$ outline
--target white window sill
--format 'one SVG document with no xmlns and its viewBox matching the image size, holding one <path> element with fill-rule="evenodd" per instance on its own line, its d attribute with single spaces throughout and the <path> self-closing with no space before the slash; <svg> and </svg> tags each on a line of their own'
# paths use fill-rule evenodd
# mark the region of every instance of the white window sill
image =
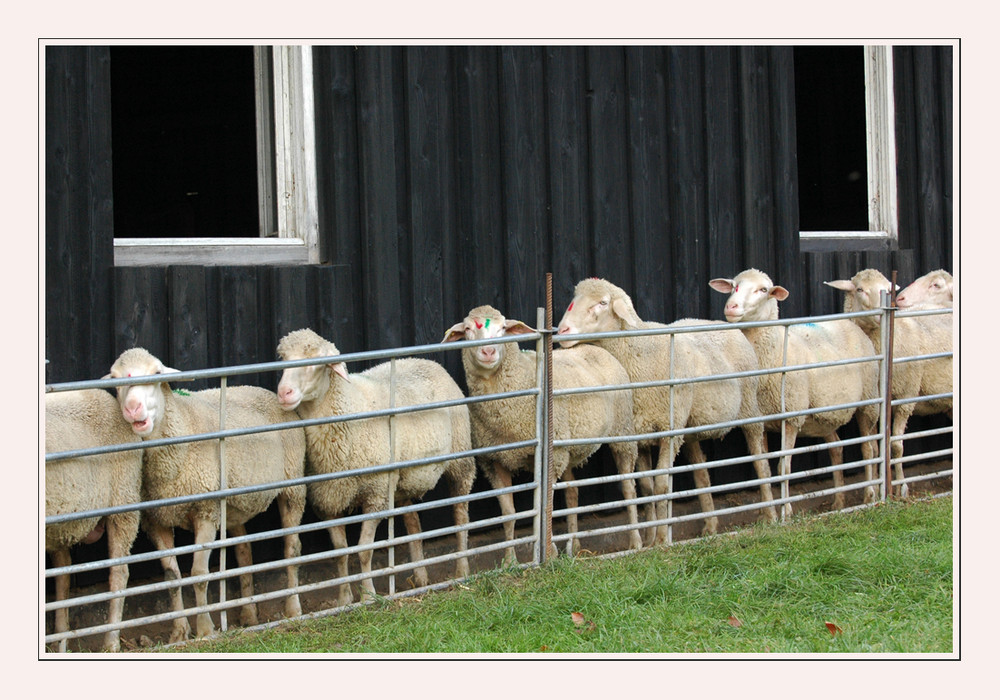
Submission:
<svg viewBox="0 0 1000 700">
<path fill-rule="evenodd" d="M 147 266 L 192 265 L 218 266 L 223 265 L 298 265 L 318 262 L 304 241 L 297 238 L 200 238 L 184 239 L 162 238 L 139 239 L 133 238 L 116 238 L 114 242 L 114 266 Z"/>
<path fill-rule="evenodd" d="M 896 250 L 898 246 L 896 238 L 883 231 L 801 231 L 800 236 L 800 252 L 805 253 L 852 251 L 881 251 Z"/>
</svg>

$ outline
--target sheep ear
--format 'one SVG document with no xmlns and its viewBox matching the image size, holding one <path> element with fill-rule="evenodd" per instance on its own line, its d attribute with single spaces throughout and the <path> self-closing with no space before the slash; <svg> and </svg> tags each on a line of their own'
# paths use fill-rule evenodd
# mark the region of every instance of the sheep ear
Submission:
<svg viewBox="0 0 1000 700">
<path fill-rule="evenodd" d="M 505 320 L 504 329 L 505 334 L 511 334 L 511 335 L 535 333 L 535 330 L 521 321 L 512 319 Z"/>
<path fill-rule="evenodd" d="M 709 286 L 716 291 L 727 294 L 732 293 L 735 287 L 734 279 L 717 278 L 709 281 Z"/>
<path fill-rule="evenodd" d="M 770 289 L 769 295 L 778 301 L 783 301 L 789 297 L 789 291 L 785 288 L 779 285 L 775 285 Z"/>
<path fill-rule="evenodd" d="M 628 327 L 633 328 L 638 328 L 640 321 L 630 301 L 626 298 L 617 298 L 612 303 L 612 308 L 615 314 L 625 322 Z"/>
<path fill-rule="evenodd" d="M 465 339 L 465 321 L 453 325 L 446 333 L 441 343 L 460 341 Z"/>
<path fill-rule="evenodd" d="M 344 379 L 350 381 L 345 363 L 341 362 L 342 363 L 336 363 L 329 365 L 329 366 L 334 373 L 340 376 Z"/>
<path fill-rule="evenodd" d="M 855 285 L 849 280 L 837 280 L 830 282 L 824 282 L 824 284 L 844 292 L 850 293 L 856 291 Z"/>
<path fill-rule="evenodd" d="M 162 365 L 161 363 L 158 370 L 157 374 L 172 374 L 179 373 L 182 371 L 177 369 Z M 170 381 L 195 381 L 192 379 L 189 378 L 185 379 L 174 379 Z"/>
</svg>

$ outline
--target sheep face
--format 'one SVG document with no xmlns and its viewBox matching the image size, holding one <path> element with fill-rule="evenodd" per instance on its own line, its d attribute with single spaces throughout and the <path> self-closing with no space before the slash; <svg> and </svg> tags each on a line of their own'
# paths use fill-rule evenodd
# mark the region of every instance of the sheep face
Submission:
<svg viewBox="0 0 1000 700">
<path fill-rule="evenodd" d="M 918 308 L 951 307 L 953 303 L 953 276 L 945 270 L 936 270 L 922 276 L 910 284 L 897 295 L 896 303 L 899 308 Z"/>
<path fill-rule="evenodd" d="M 279 403 L 285 411 L 295 410 L 302 402 L 320 400 L 329 391 L 332 372 L 347 380 L 348 376 L 346 366 L 343 362 L 330 365 L 312 365 L 284 369 L 277 390 Z M 284 361 L 333 357 L 340 354 L 335 345 L 309 329 L 303 329 L 288 334 L 280 341 L 277 349 L 279 358 Z"/>
<path fill-rule="evenodd" d="M 610 332 L 638 328 L 641 322 L 628 295 L 620 288 L 605 280 L 593 278 L 578 283 L 574 291 L 574 297 L 558 325 L 558 336 L 582 333 Z M 571 339 L 559 339 L 560 345 L 565 348 L 574 346 L 579 342 Z"/>
<path fill-rule="evenodd" d="M 850 280 L 836 280 L 825 284 L 841 291 L 845 292 L 844 303 L 844 312 L 848 313 L 860 311 L 868 311 L 879 308 L 881 291 L 889 292 L 891 285 L 890 281 L 879 271 L 872 269 L 867 269 L 859 272 Z M 879 323 L 879 317 L 860 317 L 853 320 L 864 329 L 870 329 L 876 327 Z"/>
<path fill-rule="evenodd" d="M 729 294 L 724 311 L 727 321 L 735 323 L 770 320 L 778 318 L 777 302 L 787 299 L 789 292 L 784 288 L 774 284 L 768 275 L 755 269 L 749 269 L 742 272 L 733 279 L 717 278 L 709 282 L 710 287 L 720 292 Z"/>
<path fill-rule="evenodd" d="M 510 335 L 534 333 L 534 329 L 517 320 L 508 320 L 497 310 L 489 306 L 480 306 L 472 310 L 464 320 L 450 328 L 441 342 L 451 342 L 463 340 L 483 340 Z M 468 349 L 471 357 L 473 367 L 482 375 L 492 374 L 502 363 L 505 353 L 508 349 L 509 343 L 497 343 Z"/>
<path fill-rule="evenodd" d="M 165 391 L 170 391 L 165 382 L 160 381 L 152 383 L 117 387 L 117 394 L 123 417 L 130 425 L 134 433 L 142 437 L 150 437 L 162 423 L 165 404 Z M 153 377 L 180 371 L 164 366 L 161 361 L 142 348 L 135 348 L 126 351 L 117 359 L 106 378 Z"/>
</svg>

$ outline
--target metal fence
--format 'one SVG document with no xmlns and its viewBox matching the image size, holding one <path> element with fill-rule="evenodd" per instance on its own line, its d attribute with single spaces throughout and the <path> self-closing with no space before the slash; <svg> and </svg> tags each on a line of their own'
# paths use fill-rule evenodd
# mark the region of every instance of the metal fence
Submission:
<svg viewBox="0 0 1000 700">
<path fill-rule="evenodd" d="M 218 550 L 217 566 L 207 575 L 135 583 L 121 592 L 77 590 L 63 601 L 47 594 L 43 616 L 51 618 L 57 609 L 71 609 L 69 630 L 55 632 L 51 619 L 45 621 L 43 651 L 80 648 L 112 629 L 146 632 L 165 622 L 202 613 L 214 614 L 222 631 L 229 627 L 228 611 L 241 606 L 282 599 L 291 594 L 322 596 L 345 583 L 356 584 L 369 576 L 356 571 L 345 577 L 334 573 L 331 561 L 346 554 L 352 561 L 365 549 L 378 554 L 370 575 L 378 584 L 380 597 L 397 598 L 455 585 L 459 579 L 447 572 L 433 577 L 427 586 L 400 590 L 398 578 L 418 567 L 438 567 L 468 556 L 473 573 L 498 566 L 502 552 L 512 544 L 525 559 L 519 566 L 537 566 L 571 538 L 570 532 L 553 532 L 553 522 L 574 515 L 581 521 L 577 536 L 601 555 L 614 556 L 629 551 L 619 536 L 637 528 L 622 518 L 626 506 L 649 509 L 654 503 L 666 501 L 666 518 L 638 521 L 640 531 L 664 525 L 673 541 L 675 529 L 711 516 L 731 516 L 737 525 L 766 507 L 793 504 L 876 487 L 880 500 L 890 497 L 892 487 L 889 412 L 902 402 L 952 398 L 951 393 L 913 399 L 890 399 L 891 343 L 882 342 L 883 352 L 868 358 L 697 378 L 668 378 L 661 382 L 551 391 L 552 330 L 527 335 L 340 355 L 333 358 L 272 362 L 170 374 L 170 381 L 220 377 L 225 407 L 225 386 L 235 376 L 309 365 L 381 361 L 428 353 L 456 352 L 486 344 L 534 342 L 538 363 L 536 385 L 530 389 L 451 401 L 265 426 L 223 430 L 131 444 L 45 454 L 45 465 L 65 459 L 203 440 L 222 442 L 255 432 L 295 429 L 341 421 L 363 420 L 526 396 L 535 400 L 536 434 L 515 441 L 424 459 L 363 466 L 345 473 L 307 475 L 293 480 L 193 494 L 187 497 L 125 504 L 93 511 L 46 515 L 44 525 L 209 499 L 225 499 L 239 494 L 418 466 L 463 457 L 524 448 L 535 450 L 535 470 L 528 480 L 504 489 L 473 490 L 468 496 L 430 499 L 400 508 L 391 501 L 387 511 L 306 522 L 292 528 L 263 529 L 229 537 L 221 526 L 216 541 L 44 569 L 45 579 L 159 560 L 166 555 L 188 555 L 200 550 Z M 857 445 L 869 438 L 859 437 L 714 460 L 698 464 L 671 464 L 666 468 L 627 474 L 604 474 L 554 483 L 548 472 L 551 450 L 576 444 L 679 437 L 713 428 L 736 428 L 749 421 L 735 421 L 714 426 L 680 427 L 657 433 L 585 440 L 554 439 L 550 418 L 553 401 L 574 393 L 660 386 L 675 387 L 684 383 L 736 378 L 750 374 L 787 373 L 845 362 L 878 362 L 882 373 L 878 403 L 882 408 L 877 458 L 783 473 L 773 469 L 770 477 L 675 491 L 674 478 L 696 469 L 717 469 L 751 462 Z M 366 548 L 358 545 L 338 549 L 327 544 L 303 548 L 301 555 L 231 568 L 226 565 L 226 548 L 240 544 L 255 545 L 290 534 L 304 535 L 340 525 L 353 526 L 370 519 L 385 520 L 385 535 Z M 395 533 L 395 517 L 423 513 L 463 502 L 481 505 L 507 493 L 520 494 L 521 506 L 512 517 L 485 512 L 465 525 L 443 525 L 413 536 Z M 661 495 L 646 493 L 631 499 L 605 497 L 581 506 L 553 509 L 554 494 L 568 488 L 603 487 L 630 479 L 649 478 L 667 476 L 668 491 Z M 247 574 L 258 576 L 292 565 L 311 569 L 310 580 L 288 589 L 272 575 L 249 596 L 228 597 L 226 582 Z M 899 464 L 930 463 L 931 467 L 904 479 L 908 483 L 953 476 L 950 447 L 904 456 Z M 881 311 L 726 325 L 734 329 L 770 325 L 782 327 L 869 315 L 881 315 L 883 332 L 890 327 L 896 311 L 884 298 Z M 187 606 L 181 613 L 168 611 L 166 590 L 206 582 L 214 593 L 207 607 Z M 46 385 L 46 393 L 150 383 L 150 378 L 136 377 Z M 610 337 L 718 331 L 717 325 L 574 336 L 581 341 Z M 327 601 L 313 607 L 304 603 L 301 619 L 335 614 L 368 602 L 364 599 L 347 606 Z M 430 555 L 416 562 L 399 556 L 397 549 L 416 540 L 440 543 Z M 702 493 L 727 494 L 727 505 L 705 514 L 687 502 Z M 112 598 L 125 598 L 123 619 L 114 625 L 99 617 Z M 826 486 L 825 480 L 834 470 L 863 473 L 837 489 Z M 762 502 L 750 492 L 766 482 L 779 488 L 773 502 Z M 953 433 L 952 425 L 906 434 L 907 441 Z M 447 545 L 460 530 L 470 533 L 470 547 L 462 553 Z M 505 542 L 501 525 L 511 520 L 522 523 L 512 542 Z M 551 306 L 546 314 L 539 308 L 538 327 L 552 329 Z M 759 422 L 786 419 L 804 412 L 790 412 L 751 419 Z M 897 359 L 896 363 L 952 356 L 946 353 Z M 866 465 L 878 466 L 878 477 L 868 481 L 863 475 Z M 280 625 L 287 620 L 279 615 L 252 628 Z M 951 309 L 905 313 L 909 316 L 951 313 Z M 807 410 L 816 414 L 832 407 Z"/>
</svg>

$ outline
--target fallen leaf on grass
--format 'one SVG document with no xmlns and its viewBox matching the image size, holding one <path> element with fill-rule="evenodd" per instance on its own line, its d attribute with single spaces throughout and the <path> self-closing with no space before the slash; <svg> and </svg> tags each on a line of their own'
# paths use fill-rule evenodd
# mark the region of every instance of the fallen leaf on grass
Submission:
<svg viewBox="0 0 1000 700">
<path fill-rule="evenodd" d="M 742 626 L 742 622 L 736 617 L 731 615 L 728 619 L 728 624 L 734 628 L 738 628 Z"/>
<path fill-rule="evenodd" d="M 579 612 L 574 612 L 570 614 L 573 622 L 577 627 L 578 629 L 574 630 L 577 634 L 592 631 L 596 629 L 596 625 L 593 621 L 587 620 L 583 614 Z"/>
<path fill-rule="evenodd" d="M 839 626 L 834 623 L 830 622 L 824 622 L 831 635 L 835 636 L 843 632 L 843 631 Z"/>
</svg>

